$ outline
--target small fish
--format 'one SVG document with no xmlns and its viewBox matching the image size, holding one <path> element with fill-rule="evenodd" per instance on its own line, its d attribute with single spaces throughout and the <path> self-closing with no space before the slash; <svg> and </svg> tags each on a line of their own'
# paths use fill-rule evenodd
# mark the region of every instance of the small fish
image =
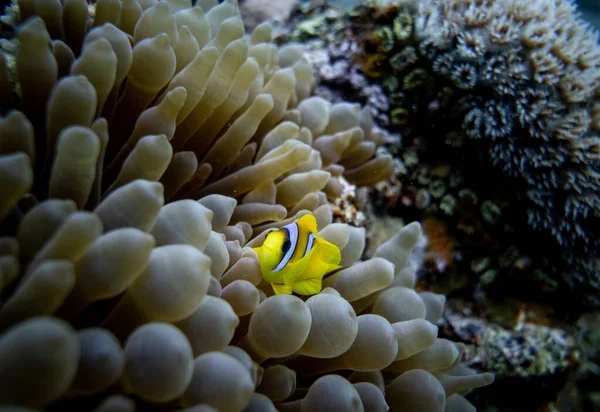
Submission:
<svg viewBox="0 0 600 412">
<path fill-rule="evenodd" d="M 296 221 L 268 234 L 265 239 L 263 245 L 254 249 L 258 255 L 263 279 L 272 286 L 276 294 L 290 294 L 294 292 L 300 295 L 313 295 L 319 293 L 322 288 L 322 280 L 325 275 L 340 268 L 341 254 L 338 247 L 318 236 L 316 218 L 311 214 L 307 214 Z"/>
</svg>

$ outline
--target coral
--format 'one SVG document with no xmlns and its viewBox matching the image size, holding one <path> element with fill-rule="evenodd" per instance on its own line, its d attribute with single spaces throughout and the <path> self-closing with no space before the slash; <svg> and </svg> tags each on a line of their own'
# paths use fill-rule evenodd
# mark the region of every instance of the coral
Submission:
<svg viewBox="0 0 600 412">
<path fill-rule="evenodd" d="M 447 228 L 444 223 L 434 219 L 428 219 L 423 222 L 423 228 L 428 240 L 428 249 L 425 258 L 425 263 L 437 268 L 440 272 L 444 272 L 444 270 L 447 266 L 451 265 L 454 259 L 453 254 L 453 249 L 455 246 L 455 241 L 447 234 Z"/>
<path fill-rule="evenodd" d="M 240 3 L 240 11 L 246 27 L 253 29 L 261 23 L 265 21 L 276 22 L 281 22 L 288 19 L 293 9 L 297 4 L 297 0 L 287 0 L 274 3 L 267 2 L 260 0 L 245 0 Z"/>
<path fill-rule="evenodd" d="M 594 91 L 600 79 L 600 67 L 598 60 L 590 57 L 600 55 L 596 32 L 577 19 L 574 5 L 566 1 L 542 3 L 548 11 L 542 14 L 540 3 L 517 6 L 516 2 L 508 0 L 490 6 L 485 2 L 472 5 L 469 10 L 488 15 L 487 20 L 476 32 L 471 31 L 468 23 L 458 14 L 450 14 L 450 22 L 430 19 L 425 28 L 417 28 L 424 40 L 439 33 L 446 40 L 443 44 L 456 44 L 455 48 L 439 47 L 437 54 L 447 60 L 441 73 L 454 81 L 465 64 L 477 64 L 481 78 L 473 94 L 484 97 L 485 103 L 465 114 L 463 128 L 469 137 L 492 139 L 489 148 L 491 161 L 499 168 L 526 185 L 525 191 L 531 201 L 527 212 L 532 229 L 553 235 L 566 253 L 578 255 L 587 261 L 598 249 L 598 234 L 595 229 L 600 213 L 597 190 L 599 184 L 597 155 L 598 135 L 590 130 L 590 109 L 595 103 Z M 420 5 L 421 12 L 431 9 L 437 10 L 452 4 L 462 11 L 461 2 L 426 2 Z M 491 53 L 476 53 L 489 42 L 498 44 Z M 453 24 L 453 32 L 447 35 L 439 30 L 445 24 Z M 587 282 L 597 284 L 597 272 L 591 271 Z M 490 36 L 488 40 L 474 33 Z M 496 36 L 503 33 L 501 42 Z M 530 20 L 524 15 L 536 16 Z"/>
<path fill-rule="evenodd" d="M 459 160 L 451 163 L 445 158 L 432 159 L 417 144 L 401 152 L 404 159 L 396 169 L 397 179 L 378 184 L 370 191 L 371 209 L 367 208 L 367 214 L 384 210 L 396 215 L 422 220 L 427 241 L 424 263 L 419 270 L 419 287 L 441 293 L 457 295 L 474 300 L 484 307 L 505 307 L 511 304 L 500 304 L 508 298 L 526 301 L 542 301 L 555 308 L 569 298 L 565 294 L 565 284 L 561 282 L 560 266 L 556 265 L 554 257 L 544 249 L 537 252 L 530 247 L 531 238 L 518 235 L 509 218 L 520 213 L 520 205 L 508 202 L 502 187 L 487 185 L 487 175 L 477 173 L 478 169 L 471 169 L 479 179 L 475 179 Z M 446 192 L 441 198 L 434 197 L 432 182 L 443 182 Z M 560 314 L 574 315 L 581 309 L 576 306 L 561 305 Z M 497 321 L 499 310 L 491 310 L 487 314 Z M 370 229 L 379 233 L 383 229 L 378 226 Z M 371 220 L 378 221 L 377 214 Z"/>
<path fill-rule="evenodd" d="M 224 411 L 331 408 L 424 410 L 419 400 L 428 400 L 427 411 L 443 411 L 448 399 L 468 406 L 462 391 L 492 383 L 493 374 L 444 374 L 461 363 L 462 345 L 436 337 L 446 298 L 440 295 L 416 293 L 412 249 L 422 240 L 420 223 L 409 223 L 379 245 L 370 259 L 364 259 L 365 230 L 345 223 L 333 223 L 332 202 L 340 207 L 352 199 L 348 186 L 368 186 L 392 175 L 392 157 L 377 149 L 384 143 L 368 110 L 349 102 L 331 102 L 313 95 L 313 70 L 299 45 L 274 46 L 270 24 L 262 24 L 246 35 L 236 1 L 177 1 L 99 0 L 90 6 L 85 0 L 19 1 L 21 21 L 17 30 L 14 76 L 2 65 L 0 84 L 13 97 L 0 120 L 0 181 L 4 191 L 0 204 L 0 376 L 0 404 L 18 407 L 69 410 L 151 409 L 172 410 L 187 408 Z M 305 300 L 293 295 L 276 295 L 261 276 L 258 258 L 252 247 L 259 246 L 268 232 L 308 213 L 316 215 L 320 235 L 340 248 L 343 267 L 323 280 L 324 291 Z"/>
<path fill-rule="evenodd" d="M 528 395 L 520 399 L 526 399 L 519 408 L 534 409 L 538 406 L 555 401 L 555 395 L 570 378 L 571 373 L 581 365 L 580 353 L 581 346 L 571 326 L 564 325 L 546 326 L 533 319 L 527 319 L 523 314 L 526 310 L 520 309 L 520 320 L 518 324 L 506 328 L 473 315 L 473 307 L 454 304 L 447 308 L 444 323 L 440 328 L 443 334 L 466 343 L 465 357 L 470 360 L 469 366 L 476 369 L 485 368 L 494 371 L 497 375 L 499 384 L 503 384 L 503 390 L 498 392 L 492 390 L 482 393 L 477 406 L 484 410 L 486 405 L 491 404 L 501 408 L 514 408 L 514 400 L 505 398 L 507 393 Z"/>
<path fill-rule="evenodd" d="M 593 302 L 600 283 L 597 267 L 600 234 L 597 229 L 600 218 L 599 182 L 598 90 L 600 83 L 600 50 L 598 32 L 580 19 L 574 2 L 567 0 L 545 0 L 526 3 L 516 0 L 486 1 L 427 0 L 412 4 L 381 5 L 374 1 L 338 17 L 338 22 L 324 26 L 318 35 L 333 47 L 343 40 L 354 53 L 354 60 L 368 79 L 382 80 L 390 102 L 390 123 L 402 133 L 405 141 L 427 138 L 432 150 L 446 151 L 449 144 L 460 158 L 472 157 L 484 167 L 495 166 L 488 173 L 504 185 L 515 187 L 515 202 L 521 202 L 524 216 L 520 221 L 529 223 L 530 233 L 538 233 L 561 257 L 566 281 Z M 400 29 L 401 39 L 388 34 Z M 590 295 L 585 291 L 591 285 L 594 291 Z M 408 20 L 413 22 L 410 31 L 406 27 Z"/>
<path fill-rule="evenodd" d="M 597 408 L 599 402 L 597 389 L 594 385 L 596 376 L 600 362 L 600 358 L 598 350 L 600 341 L 599 327 L 600 316 L 596 313 L 589 313 L 582 316 L 576 323 L 576 342 L 580 350 L 581 356 L 581 367 L 575 372 L 570 380 L 560 393 L 556 402 L 558 409 L 563 408 L 567 405 L 573 405 L 580 410 Z"/>
<path fill-rule="evenodd" d="M 500 218 L 501 210 L 499 206 L 490 201 L 487 200 L 482 203 L 481 208 L 481 212 L 484 220 L 488 222 L 493 224 L 497 223 Z"/>
</svg>

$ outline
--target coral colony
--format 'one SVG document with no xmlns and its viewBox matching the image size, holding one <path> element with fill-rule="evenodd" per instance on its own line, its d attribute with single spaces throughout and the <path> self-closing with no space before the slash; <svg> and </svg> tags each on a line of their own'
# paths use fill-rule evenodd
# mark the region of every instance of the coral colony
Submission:
<svg viewBox="0 0 600 412">
<path fill-rule="evenodd" d="M 378 107 L 377 112 L 386 112 L 390 125 L 402 131 L 404 142 L 426 136 L 427 144 L 441 151 L 452 151 L 467 160 L 495 167 L 496 174 L 489 172 L 490 178 L 509 187 L 523 207 L 518 224 L 547 239 L 553 255 L 560 256 L 563 263 L 559 271 L 567 284 L 597 307 L 600 288 L 600 200 L 598 188 L 600 183 L 600 49 L 597 30 L 581 19 L 574 2 L 567 0 L 542 0 L 532 1 L 510 0 L 421 0 L 423 1 L 370 2 L 335 18 L 316 11 L 314 18 L 298 23 L 291 38 L 298 41 L 318 38 L 326 42 L 331 50 L 347 48 L 342 60 L 354 60 L 366 77 L 382 85 L 389 103 Z M 454 207 L 450 197 L 439 204 L 448 211 Z M 489 203 L 483 215 L 497 214 Z M 433 196 L 441 187 L 434 185 L 426 196 Z M 323 73 L 325 80 L 335 81 Z M 354 73 L 348 74 L 350 84 Z"/>
</svg>

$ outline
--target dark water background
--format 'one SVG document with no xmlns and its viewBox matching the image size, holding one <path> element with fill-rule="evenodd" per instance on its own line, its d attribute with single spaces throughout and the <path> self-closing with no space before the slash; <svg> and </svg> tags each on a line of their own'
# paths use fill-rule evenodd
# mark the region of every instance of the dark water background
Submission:
<svg viewBox="0 0 600 412">
<path fill-rule="evenodd" d="M 600 29 L 600 0 L 581 0 L 577 2 L 581 10 L 582 14 L 584 18 L 592 23 L 596 28 Z"/>
</svg>

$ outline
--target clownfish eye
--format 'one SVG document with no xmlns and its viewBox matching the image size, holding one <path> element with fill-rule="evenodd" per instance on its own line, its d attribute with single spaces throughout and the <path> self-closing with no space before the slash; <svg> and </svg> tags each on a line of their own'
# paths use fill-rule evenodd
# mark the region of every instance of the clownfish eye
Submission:
<svg viewBox="0 0 600 412">
<path fill-rule="evenodd" d="M 291 245 L 291 243 L 289 239 L 285 239 L 285 240 L 282 245 L 282 251 L 284 254 L 290 249 Z"/>
</svg>

